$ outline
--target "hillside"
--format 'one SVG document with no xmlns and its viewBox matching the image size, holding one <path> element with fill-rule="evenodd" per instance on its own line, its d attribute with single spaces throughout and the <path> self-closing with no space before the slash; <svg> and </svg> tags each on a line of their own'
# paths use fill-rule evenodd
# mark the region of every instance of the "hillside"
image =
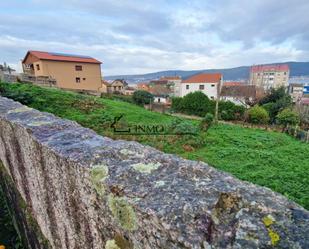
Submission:
<svg viewBox="0 0 309 249">
<path fill-rule="evenodd" d="M 103 135 L 118 139 L 135 140 L 154 147 L 165 152 L 179 155 L 185 158 L 204 161 L 217 168 L 231 173 L 241 179 L 265 186 L 284 195 L 309 209 L 309 177 L 307 173 L 309 169 L 309 162 L 307 158 L 309 151 L 309 145 L 301 142 L 285 134 L 254 129 L 243 128 L 239 126 L 222 124 L 212 127 L 207 133 L 201 132 L 194 136 L 190 135 L 150 136 L 144 135 L 140 136 L 136 135 L 132 136 L 114 134 L 110 127 L 114 117 L 123 113 L 128 124 L 134 124 L 171 125 L 177 118 L 149 111 L 135 105 L 110 99 L 92 97 L 54 89 L 47 89 L 25 84 L 8 84 L 0 83 L 0 95 L 12 98 L 38 110 L 53 113 L 60 117 L 76 121 L 85 127 L 88 127 Z M 183 120 L 183 122 L 189 123 L 193 126 L 197 126 L 197 121 Z"/>
<path fill-rule="evenodd" d="M 108 76 L 104 77 L 106 80 L 123 79 L 127 80 L 130 83 L 144 82 L 147 81 L 160 78 L 162 76 L 172 76 L 179 75 L 184 78 L 186 78 L 198 73 L 204 72 L 208 73 L 217 72 L 221 72 L 223 75 L 225 80 L 241 80 L 249 78 L 249 74 L 250 66 L 244 66 L 240 67 L 223 69 L 216 69 L 194 70 L 186 71 L 178 70 L 174 70 L 164 71 L 146 74 L 136 75 L 124 75 Z M 309 62 L 285 62 L 283 63 L 274 63 L 277 64 L 288 64 L 290 68 L 291 72 L 290 77 L 303 76 L 309 76 Z M 271 64 L 266 64 L 269 65 Z"/>
</svg>

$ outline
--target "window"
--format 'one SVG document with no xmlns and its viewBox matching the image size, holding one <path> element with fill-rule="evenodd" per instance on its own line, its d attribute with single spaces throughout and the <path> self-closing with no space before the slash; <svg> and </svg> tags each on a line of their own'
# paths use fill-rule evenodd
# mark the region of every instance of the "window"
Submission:
<svg viewBox="0 0 309 249">
<path fill-rule="evenodd" d="M 159 104 L 161 100 L 159 99 L 161 98 L 158 98 L 158 102 Z"/>
<path fill-rule="evenodd" d="M 121 86 L 118 86 L 118 90 L 121 90 Z"/>
<path fill-rule="evenodd" d="M 83 78 L 84 82 L 86 79 L 87 78 Z"/>
<path fill-rule="evenodd" d="M 215 87 L 215 84 L 211 84 L 211 87 Z"/>
<path fill-rule="evenodd" d="M 204 85 L 199 85 L 199 90 L 204 90 Z"/>
<path fill-rule="evenodd" d="M 189 89 L 189 85 L 186 85 L 186 89 L 188 90 Z"/>
<path fill-rule="evenodd" d="M 76 83 L 80 83 L 80 77 L 76 77 Z"/>
<path fill-rule="evenodd" d="M 214 96 L 211 96 L 212 101 L 214 98 Z"/>
<path fill-rule="evenodd" d="M 82 71 L 82 66 L 80 65 L 76 65 L 75 68 L 76 71 Z"/>
<path fill-rule="evenodd" d="M 40 68 L 40 65 L 38 64 L 37 63 L 36 68 L 39 72 Z"/>
</svg>

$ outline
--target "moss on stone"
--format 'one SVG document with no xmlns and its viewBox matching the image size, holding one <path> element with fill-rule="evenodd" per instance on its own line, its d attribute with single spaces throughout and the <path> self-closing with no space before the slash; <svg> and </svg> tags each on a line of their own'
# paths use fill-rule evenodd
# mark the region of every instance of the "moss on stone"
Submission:
<svg viewBox="0 0 309 249">
<path fill-rule="evenodd" d="M 103 195 L 105 192 L 104 185 L 104 181 L 108 176 L 108 167 L 105 165 L 97 165 L 91 168 L 91 180 L 95 189 L 99 195 Z"/>
<path fill-rule="evenodd" d="M 140 163 L 135 164 L 131 165 L 135 170 L 141 173 L 149 174 L 153 171 L 159 168 L 162 165 L 159 163 L 150 163 L 146 164 Z"/>
<path fill-rule="evenodd" d="M 118 247 L 115 241 L 116 240 L 109 240 L 106 242 L 105 249 L 120 249 L 122 248 Z"/>
<path fill-rule="evenodd" d="M 108 198 L 108 205 L 112 213 L 114 218 L 118 221 L 122 228 L 123 228 L 129 231 L 133 231 L 137 229 L 137 220 L 135 212 L 133 208 L 128 202 L 125 197 L 117 197 L 110 194 Z"/>
</svg>

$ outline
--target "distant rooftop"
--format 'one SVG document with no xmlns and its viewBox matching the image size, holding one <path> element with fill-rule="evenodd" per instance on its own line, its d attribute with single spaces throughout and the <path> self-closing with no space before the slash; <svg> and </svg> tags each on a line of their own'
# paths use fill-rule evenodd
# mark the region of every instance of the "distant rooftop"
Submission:
<svg viewBox="0 0 309 249">
<path fill-rule="evenodd" d="M 289 66 L 286 64 L 281 64 L 279 65 L 256 65 L 251 67 L 251 72 L 256 72 L 273 71 L 289 71 Z"/>
<path fill-rule="evenodd" d="M 222 77 L 222 74 L 220 73 L 214 73 L 210 74 L 202 73 L 203 74 L 198 74 L 191 77 L 187 79 L 182 81 L 182 83 L 215 83 L 220 81 Z"/>
<path fill-rule="evenodd" d="M 30 54 L 34 56 L 40 60 L 44 60 L 61 61 L 80 62 L 86 63 L 90 63 L 101 64 L 101 62 L 89 56 L 78 55 L 62 53 L 49 52 L 37 51 L 28 51 L 23 61 L 24 63 Z"/>
</svg>

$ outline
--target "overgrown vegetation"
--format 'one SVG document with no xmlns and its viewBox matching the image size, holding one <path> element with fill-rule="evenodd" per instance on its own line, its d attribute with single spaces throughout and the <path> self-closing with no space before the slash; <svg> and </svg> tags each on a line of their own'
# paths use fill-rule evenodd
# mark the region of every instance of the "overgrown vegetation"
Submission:
<svg viewBox="0 0 309 249">
<path fill-rule="evenodd" d="M 194 115 L 204 117 L 207 113 L 214 114 L 215 110 L 215 101 L 208 98 L 204 93 L 198 91 L 190 93 L 183 97 L 176 97 L 172 99 L 172 109 L 173 111 L 190 115 Z M 243 106 L 239 106 L 229 101 L 219 101 L 219 115 L 222 120 L 241 120 L 244 115 L 245 109 Z"/>
<path fill-rule="evenodd" d="M 309 209 L 309 177 L 307 173 L 309 169 L 309 161 L 307 157 L 309 153 L 309 146 L 283 133 L 265 131 L 256 129 L 243 128 L 236 125 L 212 125 L 207 132 L 199 130 L 199 121 L 179 119 L 163 114 L 148 111 L 138 106 L 121 101 L 102 98 L 97 98 L 54 89 L 47 89 L 25 84 L 1 84 L 0 86 L 0 91 L 3 96 L 9 96 L 39 110 L 53 113 L 61 117 L 77 121 L 82 125 L 93 129 L 100 134 L 116 138 L 139 141 L 144 144 L 150 145 L 166 152 L 180 155 L 186 158 L 204 161 L 217 168 L 231 173 L 240 178 L 272 189 L 283 194 Z M 126 122 L 130 124 L 157 124 L 177 127 L 181 130 L 190 128 L 197 130 L 197 135 L 146 136 L 122 136 L 113 134 L 109 128 L 114 116 L 125 114 Z M 87 99 L 95 99 L 95 108 L 88 112 L 76 105 L 76 101 L 81 101 Z M 24 93 L 24 99 L 20 99 L 19 93 Z"/>
<path fill-rule="evenodd" d="M 143 105 L 152 103 L 154 98 L 152 94 L 146 91 L 142 90 L 139 90 L 134 92 L 132 97 L 133 101 L 135 104 L 143 106 Z"/>
</svg>

